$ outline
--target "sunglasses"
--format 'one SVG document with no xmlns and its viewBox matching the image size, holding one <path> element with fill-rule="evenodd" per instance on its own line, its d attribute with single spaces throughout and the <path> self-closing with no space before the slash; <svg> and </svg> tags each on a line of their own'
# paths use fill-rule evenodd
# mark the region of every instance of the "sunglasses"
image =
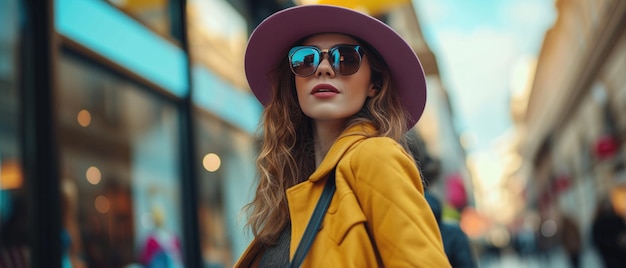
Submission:
<svg viewBox="0 0 626 268">
<path fill-rule="evenodd" d="M 305 77 L 309 76 L 315 73 L 324 57 L 324 53 L 328 55 L 328 60 L 334 71 L 335 72 L 341 75 L 351 75 L 355 73 L 359 70 L 364 52 L 363 48 L 358 45 L 339 45 L 326 50 L 320 50 L 319 48 L 312 46 L 297 46 L 292 48 L 289 52 L 289 56 L 290 68 L 293 73 L 298 76 Z"/>
</svg>

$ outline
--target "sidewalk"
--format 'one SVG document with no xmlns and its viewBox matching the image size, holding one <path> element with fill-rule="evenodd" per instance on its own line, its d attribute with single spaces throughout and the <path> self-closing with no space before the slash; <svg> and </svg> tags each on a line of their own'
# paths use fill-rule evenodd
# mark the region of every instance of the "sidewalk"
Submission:
<svg viewBox="0 0 626 268">
<path fill-rule="evenodd" d="M 559 248 L 552 250 L 544 256 L 534 255 L 526 257 L 522 257 L 512 252 L 504 252 L 499 258 L 495 257 L 483 257 L 479 258 L 479 268 L 498 268 L 502 267 L 511 268 L 542 268 L 546 267 L 555 268 L 571 268 L 564 250 Z M 595 252 L 586 248 L 581 257 L 581 268 L 597 268 L 602 266 Z"/>
</svg>

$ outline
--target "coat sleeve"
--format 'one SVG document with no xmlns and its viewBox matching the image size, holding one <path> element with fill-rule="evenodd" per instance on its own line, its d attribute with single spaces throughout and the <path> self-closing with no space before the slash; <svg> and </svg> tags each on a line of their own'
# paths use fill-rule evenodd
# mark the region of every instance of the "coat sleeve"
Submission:
<svg viewBox="0 0 626 268">
<path fill-rule="evenodd" d="M 421 177 L 414 162 L 398 143 L 388 138 L 371 138 L 366 140 L 355 149 L 350 161 L 352 184 L 353 189 L 367 219 L 368 230 L 374 241 L 385 267 L 451 267 L 444 251 L 441 237 L 437 223 L 431 210 L 423 194 L 423 187 Z"/>
</svg>

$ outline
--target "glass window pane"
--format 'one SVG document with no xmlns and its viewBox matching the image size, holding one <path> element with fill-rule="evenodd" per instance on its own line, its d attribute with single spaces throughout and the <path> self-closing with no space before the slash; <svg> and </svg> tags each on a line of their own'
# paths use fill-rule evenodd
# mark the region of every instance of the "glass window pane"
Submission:
<svg viewBox="0 0 626 268">
<path fill-rule="evenodd" d="M 0 1 L 0 47 L 0 267 L 28 267 L 28 254 L 30 246 L 27 240 L 28 236 L 27 229 L 28 216 L 26 208 L 26 196 L 24 191 L 25 183 L 22 172 L 21 153 L 19 130 L 20 95 L 18 89 L 19 47 L 18 22 L 19 11 L 17 1 L 11 0 L 7 1 Z"/>
<path fill-rule="evenodd" d="M 182 224 L 180 186 L 179 115 L 174 105 L 144 88 L 72 54 L 66 53 L 61 55 L 59 64 L 60 74 L 59 89 L 56 96 L 58 133 L 64 207 L 64 226 L 69 238 L 69 252 L 81 257 L 88 267 L 123 267 L 133 264 L 148 265 L 166 262 L 182 264 Z"/>
<path fill-rule="evenodd" d="M 205 265 L 209 267 L 231 267 L 250 242 L 251 236 L 244 233 L 245 217 L 241 217 L 241 209 L 250 201 L 254 188 L 257 127 L 263 108 L 249 90 L 243 71 L 243 59 L 248 33 L 247 21 L 233 6 L 231 1 L 223 0 L 187 0 L 189 50 L 192 69 L 191 73 L 193 84 L 192 98 L 194 107 L 196 156 L 198 163 L 198 180 L 199 194 L 198 215 L 200 231 L 200 244 Z"/>
<path fill-rule="evenodd" d="M 253 180 L 255 172 L 255 140 L 253 136 L 226 123 L 205 110 L 196 107 L 194 114 L 196 129 L 196 146 L 197 154 L 196 158 L 199 163 L 197 172 L 198 176 L 199 196 L 198 212 L 201 249 L 204 262 L 207 267 L 233 267 L 235 259 L 239 257 L 249 242 L 250 236 L 244 235 L 243 221 L 240 216 L 242 207 L 249 202 L 250 194 L 253 189 Z"/>
<path fill-rule="evenodd" d="M 58 33 L 67 38 L 134 73 L 147 79 L 179 97 L 185 97 L 188 93 L 187 68 L 187 55 L 179 46 L 156 34 L 125 13 L 105 2 L 96 1 L 55 0 L 55 27 Z"/>
</svg>

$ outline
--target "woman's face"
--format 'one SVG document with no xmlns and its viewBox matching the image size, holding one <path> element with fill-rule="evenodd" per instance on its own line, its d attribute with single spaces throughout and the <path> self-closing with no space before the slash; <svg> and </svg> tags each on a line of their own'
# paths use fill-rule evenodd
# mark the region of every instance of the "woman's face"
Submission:
<svg viewBox="0 0 626 268">
<path fill-rule="evenodd" d="M 351 75 L 342 75 L 335 72 L 332 67 L 326 56 L 320 63 L 317 69 L 312 75 L 304 77 L 299 76 L 295 76 L 295 84 L 299 103 L 303 112 L 317 123 L 327 122 L 328 123 L 343 123 L 350 117 L 358 112 L 363 106 L 367 97 L 373 97 L 376 93 L 371 82 L 371 71 L 366 54 L 363 55 L 360 67 L 357 72 Z M 327 50 L 338 45 L 361 45 L 353 38 L 346 35 L 331 33 L 325 33 L 312 36 L 305 40 L 301 45 L 310 46 L 314 46 L 323 51 Z"/>
</svg>

